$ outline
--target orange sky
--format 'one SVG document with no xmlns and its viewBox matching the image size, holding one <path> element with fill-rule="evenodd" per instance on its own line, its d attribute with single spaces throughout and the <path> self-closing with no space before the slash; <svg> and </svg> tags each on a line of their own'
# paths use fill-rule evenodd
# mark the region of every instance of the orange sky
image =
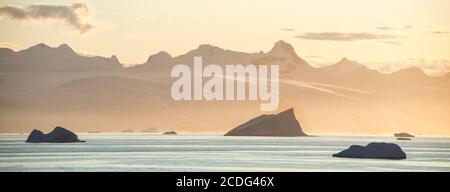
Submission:
<svg viewBox="0 0 450 192">
<path fill-rule="evenodd" d="M 313 1 L 297 0 L 257 1 L 222 0 L 218 1 L 206 0 L 187 1 L 177 0 L 153 1 L 142 0 L 128 1 L 114 1 L 102 0 L 81 2 L 87 9 L 76 9 L 73 4 L 81 1 L 52 0 L 42 1 L 25 0 L 21 1 L 5 0 L 0 3 L 0 46 L 20 50 L 41 42 L 55 46 L 66 43 L 81 53 L 108 56 L 115 54 L 123 64 L 135 64 L 145 62 L 148 56 L 164 49 L 175 56 L 195 48 L 200 44 L 208 43 L 227 49 L 250 52 L 270 50 L 274 42 L 282 39 L 292 44 L 300 56 L 316 66 L 334 63 L 344 56 L 361 62 L 373 68 L 388 72 L 399 68 L 411 66 L 421 66 L 428 74 L 441 74 L 450 70 L 450 11 L 450 0 L 432 0 L 428 1 L 418 0 L 317 0 Z M 53 9 L 58 4 L 68 16 L 43 16 L 31 11 L 41 9 L 43 4 Z M 11 7 L 24 12 L 21 16 L 12 14 Z"/>
</svg>

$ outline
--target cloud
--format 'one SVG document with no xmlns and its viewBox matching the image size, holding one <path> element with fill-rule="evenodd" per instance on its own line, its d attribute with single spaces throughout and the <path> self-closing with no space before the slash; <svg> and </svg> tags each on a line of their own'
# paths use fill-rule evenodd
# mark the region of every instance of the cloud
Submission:
<svg viewBox="0 0 450 192">
<path fill-rule="evenodd" d="M 401 26 L 380 26 L 375 29 L 382 30 L 405 30 L 403 31 L 409 30 L 413 30 L 414 28 L 414 26 L 412 25 L 405 25 Z"/>
<path fill-rule="evenodd" d="M 414 30 L 415 28 L 415 26 L 411 25 L 405 25 L 401 26 L 380 26 L 375 29 L 382 30 L 395 30 L 399 31 L 402 30 L 400 31 Z"/>
<path fill-rule="evenodd" d="M 393 27 L 385 26 L 381 26 L 376 28 L 379 30 L 393 30 L 394 28 Z"/>
<path fill-rule="evenodd" d="M 414 29 L 414 26 L 412 25 L 404 25 L 403 28 L 403 30 L 409 30 Z"/>
<path fill-rule="evenodd" d="M 444 34 L 450 34 L 450 31 L 434 31 L 431 33 L 435 34 L 439 34 L 437 35 Z"/>
<path fill-rule="evenodd" d="M 323 58 L 323 56 L 317 55 L 307 55 L 304 57 L 311 58 Z"/>
<path fill-rule="evenodd" d="M 317 40 L 338 41 L 349 41 L 368 40 L 380 40 L 393 39 L 397 36 L 380 34 L 366 33 L 349 33 L 329 32 L 321 32 L 319 33 L 306 33 L 302 35 L 294 36 L 297 38 L 312 40 Z"/>
<path fill-rule="evenodd" d="M 291 28 L 283 28 L 280 30 L 285 31 L 294 31 L 297 29 Z"/>
<path fill-rule="evenodd" d="M 379 41 L 377 42 L 382 43 L 394 45 L 402 45 L 402 43 L 395 41 Z"/>
<path fill-rule="evenodd" d="M 20 20 L 43 20 L 50 19 L 55 20 L 62 21 L 78 30 L 80 33 L 84 33 L 94 28 L 94 25 L 87 21 L 88 18 L 93 12 L 90 6 L 86 3 L 75 3 L 71 5 L 53 5 L 39 4 L 31 5 L 26 7 L 14 6 L 9 5 L 0 7 L 0 17 L 6 17 L 11 19 Z"/>
</svg>

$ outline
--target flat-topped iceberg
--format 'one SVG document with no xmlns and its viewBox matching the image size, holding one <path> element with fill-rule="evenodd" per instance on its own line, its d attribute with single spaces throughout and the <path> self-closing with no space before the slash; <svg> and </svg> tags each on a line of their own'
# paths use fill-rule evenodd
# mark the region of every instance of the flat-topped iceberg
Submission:
<svg viewBox="0 0 450 192">
<path fill-rule="evenodd" d="M 397 137 L 416 137 L 414 135 L 407 133 L 395 133 L 394 136 Z"/>
</svg>

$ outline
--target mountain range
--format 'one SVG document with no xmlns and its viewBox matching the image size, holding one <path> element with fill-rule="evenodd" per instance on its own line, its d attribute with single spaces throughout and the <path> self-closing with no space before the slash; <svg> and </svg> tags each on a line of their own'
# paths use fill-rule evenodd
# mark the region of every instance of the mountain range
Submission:
<svg viewBox="0 0 450 192">
<path fill-rule="evenodd" d="M 173 57 L 166 52 L 162 51 L 149 57 L 146 63 L 130 67 L 125 70 L 128 70 L 138 72 L 147 72 L 157 70 L 163 68 L 170 68 L 175 64 L 183 64 L 192 65 L 194 56 L 202 56 L 204 64 L 216 64 L 220 65 L 235 64 L 279 64 L 281 72 L 287 72 L 299 66 L 303 66 L 312 68 L 308 63 L 297 55 L 291 45 L 282 41 L 278 41 L 275 45 L 268 53 L 261 52 L 253 53 L 249 53 L 227 50 L 214 46 L 206 44 L 202 44 L 198 48 L 176 57 Z"/>
<path fill-rule="evenodd" d="M 175 79 L 169 75 L 173 65 L 178 64 L 192 65 L 194 56 L 203 56 L 203 64 L 280 64 L 280 107 L 275 113 L 291 108 L 295 108 L 295 114 L 303 129 L 308 134 L 390 134 L 398 132 L 409 132 L 416 135 L 450 135 L 448 114 L 450 114 L 450 74 L 440 77 L 428 76 L 419 68 L 407 68 L 388 74 L 378 72 L 348 58 L 344 58 L 335 64 L 318 68 L 312 66 L 298 55 L 290 44 L 280 40 L 267 52 L 247 53 L 223 49 L 215 46 L 204 44 L 182 55 L 174 56 L 162 51 L 150 56 L 145 63 L 124 68 L 115 56 L 109 58 L 96 56 L 87 56 L 77 53 L 65 44 L 55 47 L 39 44 L 18 52 L 5 48 L 0 48 L 0 132 L 28 132 L 35 128 L 45 131 L 46 127 L 64 126 L 76 131 L 95 131 L 106 132 L 132 129 L 136 131 L 143 130 L 151 126 L 163 131 L 167 130 L 203 132 L 218 132 L 222 134 L 254 117 L 262 114 L 257 101 L 175 101 L 170 97 L 170 88 Z"/>
<path fill-rule="evenodd" d="M 150 72 L 161 69 L 170 68 L 175 64 L 192 64 L 194 56 L 203 56 L 203 64 L 217 64 L 221 65 L 230 64 L 277 64 L 281 66 L 281 71 L 286 73 L 298 69 L 310 72 L 316 69 L 332 75 L 344 75 L 365 74 L 376 75 L 380 74 L 378 71 L 371 69 L 356 61 L 351 60 L 344 57 L 337 63 L 319 68 L 314 68 L 305 60 L 297 55 L 292 45 L 281 40 L 275 43 L 274 47 L 267 53 L 262 52 L 249 53 L 227 50 L 214 46 L 206 44 L 202 44 L 198 48 L 181 55 L 174 57 L 165 51 L 161 51 L 149 57 L 145 63 L 126 67 L 114 55 L 109 58 L 98 56 L 85 56 L 77 53 L 65 43 L 57 47 L 51 47 L 42 43 L 33 46 L 27 49 L 21 50 L 16 52 L 8 48 L 0 48 L 0 72 L 62 72 L 95 71 L 124 70 L 138 72 Z M 394 76 L 428 76 L 418 67 L 414 67 L 401 70 L 390 74 Z"/>
<path fill-rule="evenodd" d="M 65 72 L 88 71 L 119 70 L 123 68 L 123 66 L 118 60 L 116 56 L 108 58 L 97 56 L 83 56 L 77 53 L 67 45 L 63 44 L 57 47 L 51 47 L 45 44 L 41 43 L 27 49 L 16 52 L 7 48 L 0 48 L 0 72 Z"/>
</svg>

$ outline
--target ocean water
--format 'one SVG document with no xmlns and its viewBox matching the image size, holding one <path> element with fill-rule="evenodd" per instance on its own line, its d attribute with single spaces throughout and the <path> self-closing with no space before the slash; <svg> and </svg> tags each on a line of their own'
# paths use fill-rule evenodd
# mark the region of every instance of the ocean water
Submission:
<svg viewBox="0 0 450 192">
<path fill-rule="evenodd" d="M 450 138 L 414 138 L 410 141 L 398 141 L 391 137 L 354 137 L 332 136 L 284 138 L 278 137 L 227 137 L 216 135 L 172 135 L 150 134 L 80 134 L 79 138 L 88 141 L 84 143 L 52 144 L 48 143 L 30 144 L 25 143 L 26 135 L 0 135 L 0 172 L 15 171 L 160 171 L 280 171 L 284 172 L 313 171 L 450 171 Z M 331 155 L 347 148 L 353 144 L 365 145 L 370 142 L 392 142 L 400 145 L 407 155 L 407 159 L 403 160 L 360 159 L 334 158 Z"/>
</svg>

